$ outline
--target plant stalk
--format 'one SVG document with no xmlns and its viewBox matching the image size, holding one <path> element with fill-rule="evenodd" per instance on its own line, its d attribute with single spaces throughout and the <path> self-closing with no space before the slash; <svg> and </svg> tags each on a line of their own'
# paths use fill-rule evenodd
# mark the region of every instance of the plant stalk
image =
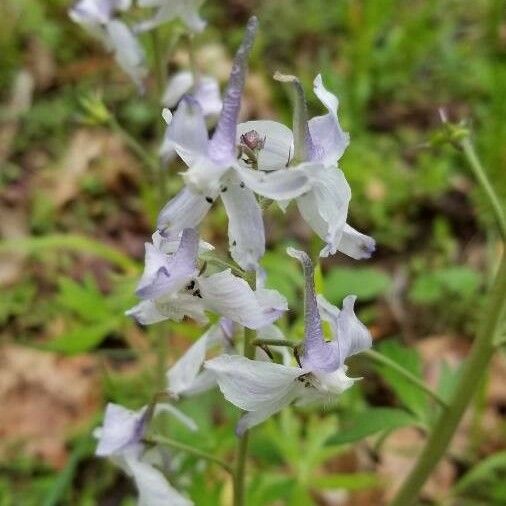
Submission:
<svg viewBox="0 0 506 506">
<path fill-rule="evenodd" d="M 469 137 L 467 136 L 460 140 L 458 144 L 464 154 L 475 177 L 484 191 L 491 204 L 499 229 L 503 241 L 506 241 L 506 216 L 505 211 L 493 187 Z"/>
<path fill-rule="evenodd" d="M 370 349 L 362 352 L 362 354 L 366 356 L 376 363 L 392 369 L 404 377 L 408 381 L 431 397 L 435 401 L 444 409 L 448 408 L 447 402 L 440 396 L 430 388 L 421 380 L 415 376 L 409 371 L 391 359 L 374 350 Z"/>
<path fill-rule="evenodd" d="M 230 465 L 218 458 L 208 453 L 181 442 L 172 439 L 164 436 L 154 435 L 145 439 L 145 442 L 149 444 L 158 444 L 163 445 L 186 452 L 219 465 L 229 473 L 233 474 L 234 471 Z"/>
<path fill-rule="evenodd" d="M 448 409 L 440 413 L 427 442 L 414 468 L 389 506 L 409 506 L 415 503 L 420 490 L 431 473 L 446 451 L 459 424 L 483 377 L 486 372 L 495 349 L 494 344 L 494 338 L 499 329 L 501 318 L 506 304 L 506 255 L 503 253 L 495 279 L 486 304 L 486 317 L 483 321 L 468 357 L 464 365 L 460 379 L 449 403 Z"/>
<path fill-rule="evenodd" d="M 236 461 L 236 466 L 234 474 L 234 506 L 244 506 L 245 502 L 245 475 L 249 436 L 249 431 L 246 431 L 239 440 Z M 255 353 L 255 346 L 253 343 L 256 337 L 256 331 L 251 329 L 245 328 L 244 331 L 244 356 L 250 359 L 254 359 Z M 256 288 L 256 272 L 250 272 L 246 274 L 246 279 L 253 290 Z"/>
</svg>

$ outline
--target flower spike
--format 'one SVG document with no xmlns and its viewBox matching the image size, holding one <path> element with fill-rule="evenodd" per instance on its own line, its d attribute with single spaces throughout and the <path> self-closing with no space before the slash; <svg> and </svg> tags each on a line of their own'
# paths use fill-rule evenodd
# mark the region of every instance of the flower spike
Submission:
<svg viewBox="0 0 506 506">
<path fill-rule="evenodd" d="M 238 117 L 240 108 L 242 92 L 243 92 L 248 63 L 248 57 L 253 45 L 258 25 L 258 19 L 253 15 L 247 23 L 243 40 L 235 55 L 230 77 L 223 101 L 223 107 L 216 128 L 215 132 L 210 142 L 210 152 L 215 160 L 227 159 L 234 155 Z"/>
</svg>

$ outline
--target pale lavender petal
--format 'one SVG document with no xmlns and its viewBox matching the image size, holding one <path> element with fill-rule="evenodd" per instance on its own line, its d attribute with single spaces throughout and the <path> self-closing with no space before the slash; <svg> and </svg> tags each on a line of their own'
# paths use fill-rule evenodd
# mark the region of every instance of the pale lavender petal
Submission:
<svg viewBox="0 0 506 506">
<path fill-rule="evenodd" d="M 203 195 L 194 192 L 185 186 L 181 191 L 166 204 L 161 210 L 157 220 L 157 228 L 166 233 L 172 235 L 176 235 L 185 228 L 193 228 L 197 227 L 206 215 L 212 204 L 212 198 L 210 203 Z"/>
<path fill-rule="evenodd" d="M 246 27 L 243 40 L 235 56 L 229 81 L 224 97 L 222 110 L 213 136 L 210 143 L 209 150 L 210 156 L 218 163 L 227 163 L 231 160 L 235 159 L 236 133 L 242 94 L 244 86 L 249 54 L 253 44 L 258 24 L 257 18 L 253 16 L 249 20 Z"/>
<path fill-rule="evenodd" d="M 342 348 L 345 358 L 372 347 L 372 337 L 366 326 L 357 318 L 354 312 L 354 304 L 356 300 L 356 296 L 350 295 L 343 300 L 343 308 L 339 314 L 338 327 L 339 331 L 338 338 L 342 344 Z"/>
<path fill-rule="evenodd" d="M 157 11 L 153 17 L 140 23 L 135 27 L 136 31 L 141 32 L 150 30 L 160 25 L 179 17 L 184 24 L 192 31 L 199 32 L 205 28 L 206 22 L 199 17 L 198 10 L 204 0 L 139 0 L 138 3 L 140 7 L 158 7 Z"/>
<path fill-rule="evenodd" d="M 257 158 L 258 169 L 262 171 L 271 171 L 286 168 L 294 154 L 293 139 L 293 135 L 291 130 L 283 124 L 269 120 L 263 121 L 250 121 L 238 124 L 236 143 L 240 144 L 242 135 L 252 131 L 256 132 L 263 143 L 263 147 L 258 151 Z"/>
<path fill-rule="evenodd" d="M 325 373 L 335 371 L 339 366 L 339 349 L 333 342 L 326 343 L 324 337 L 314 289 L 314 275 L 313 266 L 310 258 L 305 252 L 288 247 L 287 251 L 289 255 L 299 260 L 303 268 L 305 283 L 304 297 L 305 321 L 305 334 L 303 346 L 303 354 L 301 358 L 301 362 L 303 367 L 312 371 L 323 372 Z"/>
<path fill-rule="evenodd" d="M 193 74 L 189 71 L 180 71 L 173 75 L 168 82 L 162 98 L 162 104 L 169 108 L 174 108 L 179 102 L 184 95 L 190 91 L 193 85 Z"/>
<path fill-rule="evenodd" d="M 208 322 L 208 318 L 205 314 L 205 307 L 201 298 L 193 292 L 193 293 L 181 291 L 177 295 L 157 299 L 156 306 L 160 313 L 164 315 L 165 319 L 169 319 L 177 321 L 181 321 L 185 317 L 189 317 L 201 324 L 204 324 Z"/>
<path fill-rule="evenodd" d="M 114 18 L 105 25 L 115 56 L 115 58 L 120 67 L 124 70 L 136 85 L 141 92 L 144 90 L 144 81 L 148 73 L 144 51 L 138 40 L 126 24 Z"/>
<path fill-rule="evenodd" d="M 207 350 L 216 344 L 220 343 L 223 344 L 224 336 L 220 325 L 216 324 L 209 328 L 180 358 L 167 372 L 168 389 L 170 393 L 176 396 L 184 395 L 193 390 L 195 381 L 204 362 Z"/>
<path fill-rule="evenodd" d="M 193 506 L 193 502 L 183 496 L 169 484 L 162 472 L 151 465 L 129 456 L 126 460 L 127 468 L 133 476 L 139 495 L 137 506 Z"/>
<path fill-rule="evenodd" d="M 154 417 L 161 413 L 167 413 L 176 419 L 184 425 L 191 431 L 197 431 L 198 427 L 194 420 L 181 411 L 171 404 L 164 402 L 166 403 L 157 403 L 154 412 Z"/>
<path fill-rule="evenodd" d="M 309 191 L 312 186 L 312 182 L 307 170 L 301 167 L 297 167 L 272 171 L 267 173 L 261 171 L 249 169 L 241 166 L 236 166 L 234 168 L 245 185 L 256 193 L 265 197 L 278 201 L 284 201 L 299 197 Z"/>
<path fill-rule="evenodd" d="M 255 270 L 258 266 L 259 259 L 265 254 L 265 240 L 264 227 L 261 209 L 253 192 L 244 186 L 236 174 L 232 173 L 223 183 L 221 196 L 228 218 L 228 233 L 229 247 L 232 258 L 246 271 Z"/>
<path fill-rule="evenodd" d="M 125 315 L 133 317 L 139 324 L 143 325 L 147 325 L 157 323 L 166 320 L 168 317 L 160 311 L 154 301 L 148 300 L 144 300 L 130 309 L 125 311 Z"/>
<path fill-rule="evenodd" d="M 137 296 L 144 299 L 154 299 L 160 296 L 176 292 L 182 288 L 192 279 L 198 275 L 197 258 L 199 243 L 198 233 L 193 228 L 185 228 L 182 233 L 179 246 L 176 252 L 170 256 L 163 253 L 150 243 L 146 243 L 145 271 L 140 281 L 136 291 Z"/>
<path fill-rule="evenodd" d="M 193 91 L 193 95 L 197 101 L 198 101 L 202 108 L 204 116 L 209 120 L 215 120 L 221 112 L 223 103 L 222 100 L 218 81 L 214 77 L 208 76 L 199 76 L 198 82 Z"/>
<path fill-rule="evenodd" d="M 306 171 L 312 175 L 311 190 L 297 199 L 297 205 L 304 219 L 311 227 L 327 244 L 319 255 L 324 257 L 336 253 L 343 231 L 347 216 L 348 208 L 351 197 L 351 190 L 341 170 L 334 167 L 326 167 L 317 164 Z"/>
<path fill-rule="evenodd" d="M 274 306 L 264 304 L 264 299 L 258 296 L 250 287 L 246 281 L 233 275 L 229 269 L 206 277 L 199 277 L 198 283 L 203 302 L 208 309 L 248 328 L 257 329 L 269 324 L 278 319 L 281 313 L 278 307 L 279 303 L 277 298 Z"/>
<path fill-rule="evenodd" d="M 106 407 L 103 424 L 99 432 L 99 441 L 95 452 L 97 456 L 109 456 L 123 452 L 138 445 L 143 435 L 145 427 L 145 417 L 146 409 L 145 407 L 140 410 L 135 412 L 116 404 L 110 403 Z"/>
<path fill-rule="evenodd" d="M 338 102 L 337 97 L 328 91 L 324 86 L 320 74 L 315 79 L 313 84 L 315 93 L 323 104 L 328 109 L 328 114 L 312 118 L 309 122 L 309 129 L 313 140 L 317 148 L 314 159 L 321 161 L 326 165 L 335 165 L 341 157 L 349 143 L 349 134 L 344 132 L 341 127 L 337 116 Z"/>
<path fill-rule="evenodd" d="M 339 251 L 357 260 L 370 258 L 373 253 L 374 253 L 376 246 L 375 240 L 371 237 L 361 233 L 345 223 L 342 234 L 342 235 L 337 247 Z"/>
<path fill-rule="evenodd" d="M 73 21 L 80 24 L 84 23 L 99 24 L 106 24 L 112 17 L 114 9 L 114 3 L 110 0 L 80 0 L 71 7 L 69 11 L 69 15 Z"/>
<path fill-rule="evenodd" d="M 188 166 L 193 165 L 198 159 L 207 157 L 208 151 L 208 137 L 207 128 L 201 106 L 191 95 L 186 95 L 180 102 L 176 110 L 166 131 L 164 142 L 167 144 L 171 142 L 179 155 Z"/>
</svg>

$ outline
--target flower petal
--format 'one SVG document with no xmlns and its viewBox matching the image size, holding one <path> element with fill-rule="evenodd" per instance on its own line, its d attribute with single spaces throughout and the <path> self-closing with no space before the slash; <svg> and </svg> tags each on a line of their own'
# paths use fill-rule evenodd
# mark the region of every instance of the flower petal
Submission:
<svg viewBox="0 0 506 506">
<path fill-rule="evenodd" d="M 309 122 L 309 128 L 313 141 L 317 147 L 316 151 L 317 155 L 315 159 L 321 161 L 326 165 L 335 165 L 341 157 L 349 143 L 349 134 L 344 132 L 341 127 L 337 116 L 338 102 L 338 98 L 324 87 L 320 73 L 315 79 L 313 85 L 314 92 L 328 111 L 328 114 L 312 118 Z"/>
<path fill-rule="evenodd" d="M 195 295 L 182 291 L 175 295 L 161 298 L 156 300 L 156 307 L 164 317 L 164 319 L 169 319 L 177 321 L 181 321 L 186 315 L 199 323 L 203 324 L 207 323 L 208 319 L 205 314 L 205 307 L 201 298 Z"/>
<path fill-rule="evenodd" d="M 265 197 L 278 201 L 284 201 L 299 197 L 310 190 L 312 186 L 310 178 L 306 170 L 302 167 L 297 167 L 286 169 L 282 169 L 266 173 L 258 170 L 254 170 L 237 165 L 234 168 L 245 185 L 256 193 Z"/>
<path fill-rule="evenodd" d="M 336 252 L 340 241 L 347 216 L 349 202 L 351 198 L 351 191 L 342 171 L 333 167 L 324 167 L 320 165 L 315 165 L 306 172 L 311 170 L 312 184 L 311 191 L 297 198 L 297 205 L 304 219 L 319 236 L 327 243 L 320 253 L 320 256 L 324 257 Z"/>
<path fill-rule="evenodd" d="M 361 233 L 347 224 L 345 224 L 341 238 L 337 247 L 339 251 L 357 260 L 370 258 L 376 247 L 375 240 L 371 237 Z"/>
<path fill-rule="evenodd" d="M 246 271 L 255 270 L 258 266 L 259 260 L 265 252 L 265 240 L 264 227 L 261 209 L 252 191 L 240 185 L 240 181 L 237 175 L 232 173 L 224 183 L 221 196 L 228 218 L 228 232 L 229 246 L 232 258 Z"/>
<path fill-rule="evenodd" d="M 248 21 L 246 26 L 243 40 L 235 55 L 229 80 L 223 99 L 223 105 L 219 119 L 214 133 L 210 142 L 209 149 L 210 155 L 214 161 L 220 164 L 227 163 L 231 160 L 235 159 L 235 146 L 237 126 L 242 94 L 244 86 L 248 63 L 248 57 L 253 45 L 258 25 L 258 19 L 253 16 Z"/>
<path fill-rule="evenodd" d="M 264 171 L 271 171 L 287 167 L 294 152 L 292 131 L 283 124 L 270 120 L 249 121 L 244 123 L 240 123 L 237 128 L 237 136 L 236 143 L 241 144 L 241 136 L 251 131 L 255 131 L 264 143 L 257 156 L 258 169 Z"/>
<path fill-rule="evenodd" d="M 191 166 L 203 157 L 207 157 L 208 151 L 208 137 L 207 128 L 201 107 L 197 100 L 190 95 L 186 95 L 180 102 L 165 133 L 164 143 L 168 145 L 172 143 L 178 154 L 188 166 Z"/>
<path fill-rule="evenodd" d="M 137 296 L 144 299 L 153 299 L 169 293 L 176 292 L 182 288 L 192 279 L 198 275 L 197 260 L 199 241 L 198 235 L 194 228 L 185 228 L 182 233 L 179 246 L 175 253 L 169 256 L 163 253 L 150 243 L 146 243 L 145 269 L 136 291 Z"/>
<path fill-rule="evenodd" d="M 303 369 L 267 362 L 254 361 L 238 355 L 223 355 L 205 362 L 205 368 L 213 372 L 216 376 L 220 390 L 228 401 L 243 410 L 257 413 L 256 415 L 252 415 L 237 428 L 239 433 L 247 428 L 262 421 L 272 414 L 279 410 L 294 399 L 298 391 L 297 378 L 308 372 Z"/>
<path fill-rule="evenodd" d="M 161 313 L 157 306 L 153 301 L 149 300 L 144 300 L 135 306 L 125 312 L 125 315 L 133 317 L 139 324 L 143 325 L 147 325 L 157 323 L 165 320 L 169 317 Z"/>
<path fill-rule="evenodd" d="M 157 220 L 157 228 L 171 235 L 177 234 L 185 228 L 194 228 L 198 226 L 209 210 L 212 204 L 207 201 L 201 194 L 195 193 L 185 186 L 177 195 L 170 200 L 161 210 Z"/>
<path fill-rule="evenodd" d="M 150 30 L 175 18 L 179 17 L 183 22 L 191 31 L 198 32 L 202 31 L 205 27 L 206 23 L 198 14 L 198 9 L 204 0 L 139 0 L 138 3 L 140 7 L 158 7 L 157 11 L 153 17 L 138 24 L 134 29 L 138 32 L 142 32 Z"/>
<path fill-rule="evenodd" d="M 367 328 L 356 316 L 354 312 L 354 304 L 356 300 L 356 296 L 351 295 L 346 297 L 343 301 L 343 309 L 340 310 L 325 299 L 322 295 L 318 295 L 318 305 L 321 317 L 330 323 L 333 336 L 333 341 L 337 344 L 340 351 L 340 364 L 342 366 L 347 357 L 360 352 L 371 347 L 372 343 L 372 338 Z"/>
<path fill-rule="evenodd" d="M 138 411 L 132 411 L 116 404 L 109 403 L 106 408 L 104 417 L 103 426 L 101 427 L 98 445 L 95 452 L 96 456 L 110 456 L 128 450 L 129 447 L 136 446 L 139 442 L 143 435 L 144 430 L 146 407 Z"/>
<path fill-rule="evenodd" d="M 181 71 L 176 73 L 169 79 L 162 98 L 162 103 L 165 107 L 174 108 L 185 94 L 193 87 L 193 74 L 189 71 Z"/>
<path fill-rule="evenodd" d="M 157 415 L 164 412 L 169 414 L 175 418 L 192 431 L 197 431 L 198 427 L 194 420 L 188 416 L 171 404 L 167 403 L 156 403 L 154 415 Z"/>
<path fill-rule="evenodd" d="M 267 306 L 262 304 L 262 299 L 259 299 L 256 293 L 251 289 L 246 281 L 233 275 L 229 269 L 220 272 L 207 277 L 199 277 L 198 281 L 200 292 L 206 307 L 211 310 L 225 317 L 246 327 L 254 329 L 262 327 L 271 323 L 279 318 L 281 314 L 281 310 L 277 307 Z"/>
<path fill-rule="evenodd" d="M 223 104 L 218 81 L 214 77 L 208 76 L 200 76 L 199 80 L 193 91 L 193 95 L 202 107 L 203 113 L 206 118 L 216 119 L 216 118 L 221 112 Z"/>
<path fill-rule="evenodd" d="M 334 371 L 341 365 L 339 362 L 339 349 L 334 342 L 329 343 L 325 342 L 314 289 L 314 271 L 312 263 L 309 257 L 305 252 L 292 248 L 288 248 L 287 253 L 291 256 L 299 260 L 303 267 L 305 283 L 304 293 L 305 329 L 303 348 L 303 354 L 301 358 L 302 366 L 307 369 L 313 371 L 326 373 Z"/>
<path fill-rule="evenodd" d="M 135 482 L 139 495 L 137 506 L 192 506 L 194 503 L 183 496 L 170 485 L 161 472 L 153 466 L 147 463 L 129 456 L 126 460 L 126 466 L 131 473 Z"/>
<path fill-rule="evenodd" d="M 105 25 L 113 50 L 114 48 L 115 58 L 120 67 L 126 72 L 142 93 L 144 87 L 143 80 L 147 77 L 148 71 L 146 65 L 144 50 L 133 33 L 126 24 L 114 18 Z"/>
<path fill-rule="evenodd" d="M 220 325 L 216 324 L 209 328 L 181 357 L 167 372 L 168 389 L 171 394 L 178 396 L 185 394 L 194 387 L 194 383 L 204 362 L 207 350 L 216 343 L 224 340 L 223 332 Z"/>
</svg>

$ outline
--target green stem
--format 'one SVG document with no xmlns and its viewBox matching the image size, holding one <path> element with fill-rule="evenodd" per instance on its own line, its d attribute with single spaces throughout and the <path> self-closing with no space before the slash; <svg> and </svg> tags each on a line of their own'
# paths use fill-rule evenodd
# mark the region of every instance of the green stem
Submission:
<svg viewBox="0 0 506 506">
<path fill-rule="evenodd" d="M 151 172 L 153 176 L 156 176 L 160 168 L 158 162 L 133 136 L 120 125 L 116 118 L 110 115 L 109 122 L 111 128 L 121 136 L 130 149 L 146 166 Z"/>
<path fill-rule="evenodd" d="M 139 266 L 125 254 L 116 248 L 90 238 L 84 236 L 71 234 L 67 235 L 54 234 L 46 236 L 21 238 L 20 239 L 0 241 L 0 252 L 9 251 L 19 251 L 31 253 L 37 253 L 44 249 L 68 249 L 80 253 L 85 252 L 94 254 L 114 264 L 128 274 L 137 274 L 139 271 Z"/>
<path fill-rule="evenodd" d="M 502 239 L 506 241 L 506 215 L 503 207 L 479 159 L 469 136 L 466 136 L 457 143 L 463 151 L 472 171 L 488 198 L 493 209 L 501 235 Z"/>
<path fill-rule="evenodd" d="M 457 385 L 450 401 L 448 409 L 440 414 L 434 426 L 427 442 L 414 468 L 392 502 L 390 506 L 409 506 L 415 503 L 420 490 L 439 461 L 444 455 L 461 419 L 480 384 L 495 350 L 494 343 L 494 337 L 498 331 L 506 300 L 506 255 L 503 254 L 497 274 L 486 304 L 486 316 L 482 323 L 469 355 L 465 363 Z"/>
<path fill-rule="evenodd" d="M 250 343 L 254 346 L 283 346 L 293 348 L 295 348 L 298 344 L 292 341 L 281 339 L 255 339 Z"/>
<path fill-rule="evenodd" d="M 164 436 L 154 435 L 145 439 L 146 444 L 158 444 L 168 446 L 174 449 L 180 450 L 209 461 L 219 465 L 229 473 L 233 475 L 234 472 L 232 467 L 228 464 L 220 459 L 204 451 L 183 443 Z"/>
<path fill-rule="evenodd" d="M 245 473 L 248 447 L 249 437 L 249 431 L 246 431 L 240 439 L 239 442 L 237 452 L 236 466 L 234 474 L 234 506 L 244 506 L 245 502 Z M 255 347 L 253 343 L 256 337 L 256 331 L 251 329 L 245 328 L 244 331 L 244 356 L 250 359 L 254 359 L 255 353 Z M 247 274 L 246 278 L 252 289 L 255 290 L 256 285 L 255 272 L 251 272 Z"/>
<path fill-rule="evenodd" d="M 404 377 L 408 381 L 431 397 L 442 407 L 446 409 L 448 406 L 447 402 L 435 392 L 428 387 L 424 382 L 396 362 L 375 350 L 370 349 L 362 352 L 362 354 L 379 364 L 389 368 L 395 371 Z"/>
</svg>

